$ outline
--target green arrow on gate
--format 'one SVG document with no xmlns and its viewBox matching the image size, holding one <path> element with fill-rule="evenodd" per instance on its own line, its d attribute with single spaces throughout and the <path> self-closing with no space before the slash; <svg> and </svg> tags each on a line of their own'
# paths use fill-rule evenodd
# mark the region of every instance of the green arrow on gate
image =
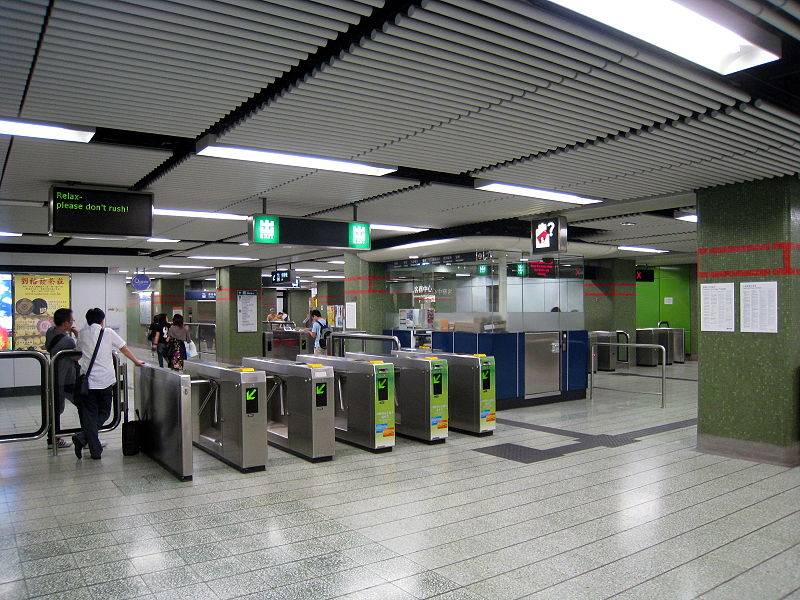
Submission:
<svg viewBox="0 0 800 600">
<path fill-rule="evenodd" d="M 483 370 L 482 373 L 482 379 L 488 379 L 490 374 L 489 370 Z"/>
<path fill-rule="evenodd" d="M 316 394 L 324 394 L 326 390 L 326 384 L 324 383 L 318 383 L 320 384 L 316 384 Z"/>
<path fill-rule="evenodd" d="M 255 400 L 257 397 L 257 388 L 248 388 L 246 391 L 246 399 L 249 400 Z"/>
<path fill-rule="evenodd" d="M 436 384 L 440 383 L 441 381 L 441 374 L 433 374 L 433 383 Z"/>
<path fill-rule="evenodd" d="M 378 389 L 383 389 L 387 387 L 388 380 L 386 379 L 378 379 L 377 381 L 377 385 Z"/>
</svg>

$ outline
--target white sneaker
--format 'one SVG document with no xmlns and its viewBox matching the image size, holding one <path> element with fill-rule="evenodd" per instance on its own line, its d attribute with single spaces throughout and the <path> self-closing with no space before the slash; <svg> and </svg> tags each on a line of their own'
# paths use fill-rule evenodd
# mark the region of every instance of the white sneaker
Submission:
<svg viewBox="0 0 800 600">
<path fill-rule="evenodd" d="M 72 442 L 64 438 L 57 438 L 56 444 L 59 449 L 63 449 L 68 448 L 72 446 Z"/>
<path fill-rule="evenodd" d="M 100 440 L 101 447 L 105 448 L 109 444 L 104 440 Z"/>
</svg>

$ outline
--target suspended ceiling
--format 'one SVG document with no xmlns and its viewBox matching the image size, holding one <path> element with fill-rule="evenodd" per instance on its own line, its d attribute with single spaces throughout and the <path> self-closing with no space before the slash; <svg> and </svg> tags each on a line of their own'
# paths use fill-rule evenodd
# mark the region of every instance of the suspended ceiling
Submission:
<svg viewBox="0 0 800 600">
<path fill-rule="evenodd" d="M 720 1 L 728 9 L 783 38 L 785 59 L 735 76 L 719 76 L 542 0 L 443 0 L 385 3 L 380 0 L 172 1 L 30 0 L 6 2 L 0 8 L 0 116 L 100 127 L 96 141 L 87 145 L 0 136 L 0 201 L 5 229 L 19 230 L 27 235 L 2 240 L 1 262 L 24 264 L 58 260 L 60 255 L 36 256 L 35 247 L 84 248 L 94 262 L 106 247 L 108 266 L 155 267 L 194 253 L 257 258 L 261 266 L 334 257 L 336 252 L 306 248 L 268 249 L 244 246 L 246 222 L 156 216 L 154 236 L 183 240 L 179 244 L 136 241 L 60 240 L 44 237 L 48 225 L 42 204 L 52 183 L 69 181 L 153 191 L 156 207 L 251 214 L 255 212 L 346 219 L 354 217 L 372 222 L 442 229 L 500 219 L 564 212 L 587 243 L 664 247 L 682 261 L 694 260 L 694 226 L 670 219 L 669 209 L 692 206 L 694 189 L 797 173 L 800 168 L 800 117 L 791 110 L 797 105 L 797 3 Z M 377 178 L 194 156 L 194 143 L 209 133 L 222 143 L 399 166 L 396 175 Z M 473 190 L 473 177 L 566 192 L 605 200 L 587 207 Z M 648 227 L 617 227 L 637 214 Z M 112 249 L 131 249 L 131 255 L 111 254 Z M 375 232 L 374 240 L 394 234 Z"/>
</svg>

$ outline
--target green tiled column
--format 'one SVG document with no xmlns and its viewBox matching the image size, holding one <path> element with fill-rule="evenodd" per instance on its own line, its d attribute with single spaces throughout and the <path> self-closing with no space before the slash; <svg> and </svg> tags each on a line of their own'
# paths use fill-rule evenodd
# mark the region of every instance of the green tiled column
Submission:
<svg viewBox="0 0 800 600">
<path fill-rule="evenodd" d="M 326 318 L 328 305 L 342 305 L 345 303 L 344 296 L 344 284 L 341 280 L 337 281 L 327 281 L 319 280 L 317 283 L 317 293 L 318 307 L 324 318 Z"/>
<path fill-rule="evenodd" d="M 161 279 L 156 282 L 156 286 L 153 297 L 153 314 L 165 313 L 170 322 L 174 314 L 183 314 L 185 305 L 185 284 L 183 280 L 171 279 Z"/>
<path fill-rule="evenodd" d="M 584 287 L 584 300 L 585 326 L 587 330 L 605 330 L 610 331 L 623 330 L 631 334 L 631 341 L 635 341 L 636 312 L 635 279 L 635 262 L 631 260 L 608 259 L 589 263 L 596 268 L 597 276 L 595 280 L 586 280 Z"/>
<path fill-rule="evenodd" d="M 217 291 L 216 314 L 217 336 L 217 361 L 239 364 L 244 356 L 260 356 L 262 352 L 261 332 L 263 328 L 260 323 L 265 319 L 264 303 L 261 297 L 261 267 L 227 267 L 217 269 Z M 259 332 L 237 332 L 237 291 L 257 291 L 259 295 L 256 305 L 258 313 L 256 316 Z"/>
<path fill-rule="evenodd" d="M 800 270 L 800 252 L 791 250 L 789 244 L 800 242 L 800 181 L 790 177 L 698 190 L 698 284 L 735 282 L 736 317 L 735 332 L 699 332 L 699 402 L 698 449 L 705 451 L 787 465 L 800 465 Z M 778 333 L 741 333 L 739 320 L 741 282 L 778 281 Z"/>
<path fill-rule="evenodd" d="M 391 312 L 393 305 L 387 288 L 386 275 L 386 269 L 383 263 L 368 262 L 361 259 L 355 254 L 345 252 L 345 264 L 344 268 L 345 280 L 345 302 L 356 302 L 357 329 L 374 334 L 379 334 L 391 324 Z"/>
</svg>

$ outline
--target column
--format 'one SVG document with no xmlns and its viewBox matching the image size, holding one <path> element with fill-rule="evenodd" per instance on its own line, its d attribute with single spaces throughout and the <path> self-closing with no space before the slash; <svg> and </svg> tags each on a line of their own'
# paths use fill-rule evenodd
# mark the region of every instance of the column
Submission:
<svg viewBox="0 0 800 600">
<path fill-rule="evenodd" d="M 800 370 L 800 216 L 800 180 L 788 177 L 704 189 L 697 192 L 698 222 L 698 279 L 703 313 L 702 285 L 729 283 L 734 285 L 734 331 L 705 331 L 712 320 L 707 318 L 699 333 L 699 356 L 698 450 L 790 466 L 800 465 L 800 416 L 797 381 Z M 777 282 L 777 333 L 742 332 L 740 292 L 743 284 L 750 282 Z"/>
<path fill-rule="evenodd" d="M 593 262 L 588 266 L 594 266 L 597 274 L 595 280 L 584 280 L 584 302 L 585 326 L 587 330 L 605 330 L 610 331 L 623 330 L 631 334 L 631 342 L 635 341 L 636 315 L 635 260 L 608 259 Z"/>
<path fill-rule="evenodd" d="M 381 263 L 370 262 L 360 259 L 357 254 L 345 253 L 345 263 L 344 268 L 345 280 L 344 293 L 346 302 L 356 302 L 357 329 L 363 331 L 374 334 L 380 334 L 391 325 L 390 312 L 392 304 L 387 287 L 387 278 L 385 265 Z"/>
<path fill-rule="evenodd" d="M 261 356 L 262 350 L 261 332 L 263 328 L 260 323 L 265 319 L 264 303 L 262 296 L 261 267 L 227 267 L 217 269 L 216 333 L 217 360 L 238 364 L 243 356 Z M 256 325 L 256 331 L 239 332 L 237 325 L 237 305 L 239 292 L 256 292 L 255 310 L 257 314 L 251 316 Z"/>
<path fill-rule="evenodd" d="M 165 313 L 170 322 L 174 314 L 183 314 L 185 307 L 185 284 L 183 280 L 173 279 L 159 279 L 157 283 L 153 296 L 153 314 Z"/>
</svg>

